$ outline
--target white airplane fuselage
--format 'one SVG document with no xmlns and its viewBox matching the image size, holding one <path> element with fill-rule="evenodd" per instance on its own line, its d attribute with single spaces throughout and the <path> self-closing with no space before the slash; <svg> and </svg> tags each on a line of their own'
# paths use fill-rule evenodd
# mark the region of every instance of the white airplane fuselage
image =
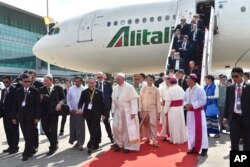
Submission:
<svg viewBox="0 0 250 167">
<path fill-rule="evenodd" d="M 46 35 L 37 42 L 33 49 L 34 54 L 43 60 L 55 65 L 69 69 L 87 72 L 94 72 L 101 71 L 111 73 L 123 72 L 129 74 L 141 72 L 150 73 L 158 73 L 165 70 L 166 61 L 173 31 L 176 21 L 176 17 L 179 11 L 181 16 L 187 18 L 188 23 L 196 12 L 196 0 L 171 0 L 166 2 L 130 6 L 99 10 L 61 22 L 56 26 L 60 29 L 59 33 Z M 250 1 L 239 2 L 236 0 L 227 0 L 227 2 L 222 2 L 215 0 L 215 13 L 219 15 L 217 18 L 219 33 L 214 38 L 214 44 L 212 64 L 214 71 L 223 71 L 226 64 L 233 67 L 234 61 L 244 53 L 250 46 L 248 42 L 250 35 L 250 29 L 245 25 L 250 25 L 249 17 Z M 249 66 L 249 55 L 239 64 L 245 67 Z M 247 9 L 245 13 L 240 13 L 241 7 L 246 5 Z M 229 15 L 231 8 L 239 13 Z M 224 4 L 224 9 L 216 9 L 219 4 Z M 236 6 L 231 6 L 231 2 Z"/>
</svg>

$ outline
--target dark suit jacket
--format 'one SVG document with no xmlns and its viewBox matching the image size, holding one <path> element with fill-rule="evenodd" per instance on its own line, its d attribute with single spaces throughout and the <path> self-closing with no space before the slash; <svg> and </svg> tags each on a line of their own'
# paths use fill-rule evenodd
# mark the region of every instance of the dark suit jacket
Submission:
<svg viewBox="0 0 250 167">
<path fill-rule="evenodd" d="M 109 114 L 112 106 L 112 93 L 113 91 L 111 83 L 110 83 L 106 81 L 104 81 L 103 84 L 103 90 L 104 104 L 106 112 L 106 114 L 110 115 Z M 96 84 L 96 89 L 98 86 L 98 81 Z"/>
<path fill-rule="evenodd" d="M 173 55 L 173 58 L 171 54 L 168 58 L 168 63 L 169 65 L 175 60 Z"/>
<path fill-rule="evenodd" d="M 180 57 L 179 68 L 180 69 L 185 69 L 185 60 L 181 58 Z M 170 69 L 174 69 L 175 71 L 175 67 L 176 61 L 175 59 L 170 66 Z"/>
<path fill-rule="evenodd" d="M 184 24 L 182 28 L 181 25 L 182 24 L 178 24 L 175 30 L 178 29 L 180 29 L 181 33 L 181 35 L 189 35 L 189 29 L 188 24 Z"/>
<path fill-rule="evenodd" d="M 181 77 L 178 81 L 178 85 L 183 88 L 183 89 L 185 92 L 188 87 L 186 79 L 187 79 L 187 77 L 186 75 L 182 81 Z"/>
<path fill-rule="evenodd" d="M 49 95 L 47 87 L 44 86 L 40 89 L 41 101 L 42 115 L 46 116 L 48 114 L 58 113 L 55 109 L 56 106 L 59 102 L 64 100 L 65 98 L 64 92 L 62 87 L 58 85 L 54 85 L 54 87 L 52 91 L 51 89 L 51 94 Z"/>
<path fill-rule="evenodd" d="M 176 35 L 174 38 L 173 44 L 173 48 L 177 51 L 179 51 L 179 46 L 183 39 L 183 38 L 182 34 L 179 39 Z"/>
<path fill-rule="evenodd" d="M 187 51 L 191 49 L 191 44 L 188 40 L 186 46 Z M 179 50 L 181 51 L 183 43 L 183 41 L 179 43 Z"/>
<path fill-rule="evenodd" d="M 199 29 L 197 29 L 197 34 L 196 35 L 195 42 L 193 39 L 194 31 L 191 31 L 189 39 L 190 39 L 191 43 L 199 43 L 203 42 L 204 38 L 204 33 Z"/>
<path fill-rule="evenodd" d="M 5 92 L 7 91 L 6 88 L 2 90 L 1 94 L 0 109 L 0 117 L 4 117 L 3 116 L 8 118 L 12 118 L 12 113 L 14 101 L 13 102 L 15 95 L 16 89 L 12 86 L 10 86 L 10 87 L 7 94 L 6 93 L 6 97 L 4 103 L 3 102 Z"/>
<path fill-rule="evenodd" d="M 84 103 L 84 111 L 83 116 L 87 118 L 87 117 L 91 117 L 94 116 L 96 118 L 102 117 L 100 116 L 102 115 L 106 116 L 105 115 L 104 100 L 102 91 L 98 89 L 95 89 L 95 92 L 93 97 L 92 106 L 92 110 L 90 110 L 89 111 L 88 106 L 90 102 L 90 95 L 92 91 L 91 92 L 89 88 L 87 89 L 86 89 L 82 92 L 78 105 L 78 109 L 81 109 L 83 106 Z"/>
<path fill-rule="evenodd" d="M 163 81 L 162 77 L 161 79 L 160 77 L 154 84 L 158 89 L 159 87 L 159 86 Z"/>
<path fill-rule="evenodd" d="M 244 125 L 250 127 L 250 85 L 245 83 L 243 85 L 241 99 L 241 103 L 242 113 L 243 117 Z M 224 111 L 224 118 L 227 118 L 229 124 L 231 123 L 234 111 L 235 99 L 235 84 L 234 84 L 227 87 L 226 96 L 225 106 Z"/>
<path fill-rule="evenodd" d="M 15 95 L 13 108 L 12 112 L 13 114 L 12 118 L 17 119 L 20 121 L 23 121 L 24 119 L 29 121 L 33 121 L 36 119 L 40 119 L 40 98 L 39 91 L 35 88 L 31 87 L 29 88 L 29 92 L 26 98 L 26 103 L 25 107 L 22 107 L 22 104 L 25 98 L 24 89 L 23 87 L 16 89 L 16 93 Z"/>
<path fill-rule="evenodd" d="M 33 82 L 32 87 L 34 87 L 39 90 L 42 86 L 43 88 L 43 84 L 42 83 L 38 81 L 34 81 L 34 84 Z"/>
</svg>

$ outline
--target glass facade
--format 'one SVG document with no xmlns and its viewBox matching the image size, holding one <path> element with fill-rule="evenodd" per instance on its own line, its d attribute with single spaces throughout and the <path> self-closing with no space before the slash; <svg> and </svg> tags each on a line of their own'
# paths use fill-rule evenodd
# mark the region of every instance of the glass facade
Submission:
<svg viewBox="0 0 250 167">
<path fill-rule="evenodd" d="M 46 34 L 46 29 L 43 18 L 39 16 L 35 15 L 14 7 L 8 5 L 0 2 L 0 68 L 13 68 L 26 70 L 28 69 L 37 70 L 38 74 L 41 69 L 45 70 L 47 67 L 47 63 L 38 59 L 33 55 L 32 50 L 33 45 L 44 35 Z M 68 70 L 52 65 L 50 70 L 74 72 L 69 70 Z"/>
<path fill-rule="evenodd" d="M 20 12 L 2 5 L 0 5 L 0 66 L 3 67 L 24 68 L 27 69 L 36 69 L 36 59 L 32 52 L 32 48 L 36 41 L 43 36 L 46 32 L 46 28 L 43 22 L 43 17 L 39 18 L 25 13 Z"/>
</svg>

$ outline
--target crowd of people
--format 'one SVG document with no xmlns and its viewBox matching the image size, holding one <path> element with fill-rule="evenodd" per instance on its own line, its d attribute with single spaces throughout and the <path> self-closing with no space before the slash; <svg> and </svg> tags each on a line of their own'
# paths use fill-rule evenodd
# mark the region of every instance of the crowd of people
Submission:
<svg viewBox="0 0 250 167">
<path fill-rule="evenodd" d="M 94 77 L 88 79 L 87 86 L 83 86 L 83 78 L 80 76 L 75 77 L 73 81 L 66 81 L 66 85 L 64 90 L 51 75 L 45 75 L 43 84 L 37 81 L 35 72 L 26 73 L 22 75 L 22 82 L 18 87 L 14 87 L 10 76 L 3 77 L 3 82 L 6 88 L 2 91 L 0 104 L 1 114 L 3 120 L 6 137 L 9 147 L 2 152 L 13 154 L 19 152 L 19 124 L 25 140 L 25 147 L 22 156 L 22 160 L 26 161 L 38 151 L 39 144 L 38 125 L 39 121 L 43 131 L 47 137 L 50 144 L 49 150 L 47 156 L 53 155 L 58 148 L 58 135 L 64 135 L 64 126 L 67 115 L 70 114 L 70 133 L 69 142 L 75 148 L 81 151 L 84 150 L 83 146 L 85 142 L 85 121 L 86 121 L 90 136 L 87 146 L 89 155 L 100 146 L 98 145 L 102 142 L 101 121 L 105 126 L 106 131 L 112 145 L 110 146 L 117 152 L 123 149 L 125 154 L 131 151 L 139 151 L 141 142 L 152 144 L 153 147 L 159 147 L 158 140 L 168 141 L 173 144 L 179 144 L 188 143 L 188 154 L 199 154 L 206 157 L 208 149 L 208 138 L 212 133 L 217 139 L 223 131 L 230 131 L 230 135 L 232 146 L 232 150 L 239 150 L 239 145 L 240 139 L 243 139 L 244 149 L 249 151 L 249 142 L 250 138 L 247 132 L 249 116 L 249 105 L 248 98 L 250 91 L 250 87 L 248 84 L 249 74 L 244 72 L 240 67 L 234 67 L 231 74 L 233 85 L 224 74 L 219 76 L 220 81 L 219 85 L 216 84 L 213 76 L 209 75 L 205 77 L 206 86 L 203 88 L 197 83 L 200 79 L 195 73 L 185 74 L 184 70 L 180 69 L 175 73 L 167 75 L 161 73 L 159 79 L 155 81 L 154 75 L 137 74 L 133 75 L 133 84 L 128 83 L 124 74 L 120 73 L 115 76 L 115 84 L 107 80 L 102 72 L 98 72 Z M 63 116 L 59 134 L 58 133 L 58 120 L 59 115 Z M 157 136 L 157 127 L 161 124 L 160 136 Z M 113 118 L 113 127 L 110 123 L 111 114 Z"/>
</svg>

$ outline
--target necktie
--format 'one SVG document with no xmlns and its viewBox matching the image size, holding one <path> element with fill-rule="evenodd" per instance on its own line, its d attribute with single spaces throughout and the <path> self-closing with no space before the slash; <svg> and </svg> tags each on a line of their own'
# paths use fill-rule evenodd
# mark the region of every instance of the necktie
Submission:
<svg viewBox="0 0 250 167">
<path fill-rule="evenodd" d="M 50 88 L 50 87 L 47 88 L 48 94 L 50 94 L 51 93 Z"/>
<path fill-rule="evenodd" d="M 99 82 L 98 89 L 102 90 L 102 82 Z"/>
<path fill-rule="evenodd" d="M 241 85 L 237 85 L 236 91 L 237 93 L 237 99 L 236 108 L 237 110 L 241 110 L 241 100 L 242 90 Z"/>
</svg>

